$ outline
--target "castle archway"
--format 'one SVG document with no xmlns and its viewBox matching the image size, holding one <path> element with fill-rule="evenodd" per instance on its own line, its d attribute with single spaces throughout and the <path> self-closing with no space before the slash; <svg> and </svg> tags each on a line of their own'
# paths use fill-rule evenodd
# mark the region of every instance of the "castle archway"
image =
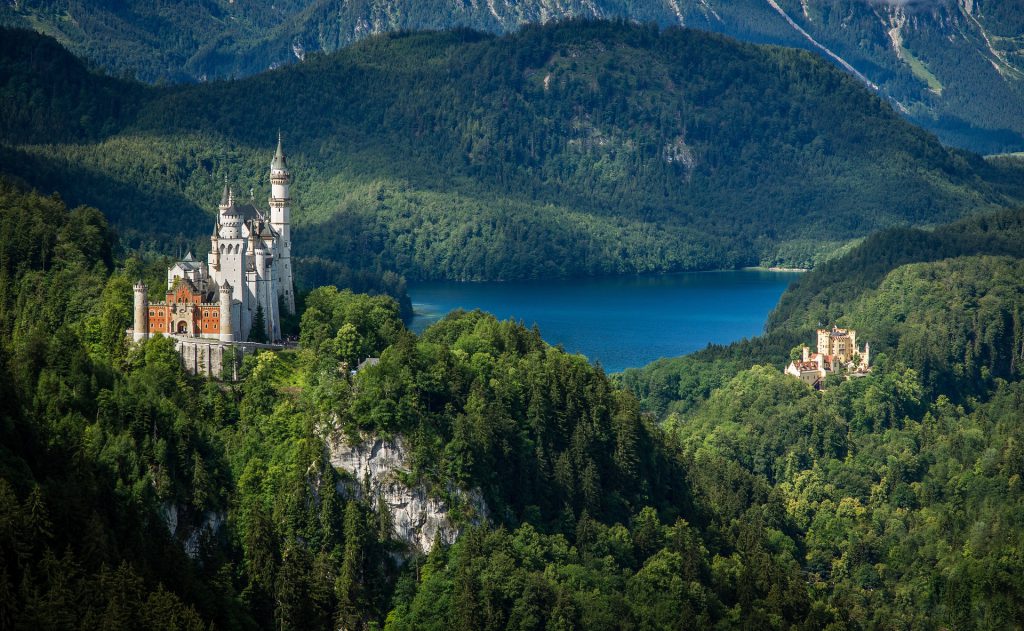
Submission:
<svg viewBox="0 0 1024 631">
<path fill-rule="evenodd" d="M 189 327 L 187 321 L 183 320 L 178 320 L 176 327 L 176 333 L 181 334 L 189 334 Z"/>
</svg>

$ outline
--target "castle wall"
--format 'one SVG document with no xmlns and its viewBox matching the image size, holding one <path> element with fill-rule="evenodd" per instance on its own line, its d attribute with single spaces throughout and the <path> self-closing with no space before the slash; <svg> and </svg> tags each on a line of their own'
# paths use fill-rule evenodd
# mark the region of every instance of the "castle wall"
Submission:
<svg viewBox="0 0 1024 631">
<path fill-rule="evenodd" d="M 148 306 L 148 331 L 155 333 L 172 334 L 178 332 L 179 322 L 185 321 L 189 333 L 199 336 L 218 336 L 220 332 L 220 305 L 216 303 L 204 303 L 201 296 L 193 292 L 186 283 L 179 283 L 166 293 L 166 302 L 153 303 Z M 186 305 L 184 314 L 180 313 L 182 305 Z"/>
<path fill-rule="evenodd" d="M 177 350 L 181 356 L 184 369 L 191 374 L 232 381 L 238 380 L 238 371 L 244 356 L 263 350 L 280 350 L 285 348 L 281 345 L 232 342 L 223 342 L 208 339 L 172 336 Z"/>
<path fill-rule="evenodd" d="M 220 270 L 214 274 L 214 280 L 221 285 L 225 280 L 229 282 L 233 289 L 233 299 L 245 303 L 245 272 L 247 251 L 244 239 L 220 239 L 218 247 L 223 246 L 224 250 L 220 257 Z"/>
</svg>

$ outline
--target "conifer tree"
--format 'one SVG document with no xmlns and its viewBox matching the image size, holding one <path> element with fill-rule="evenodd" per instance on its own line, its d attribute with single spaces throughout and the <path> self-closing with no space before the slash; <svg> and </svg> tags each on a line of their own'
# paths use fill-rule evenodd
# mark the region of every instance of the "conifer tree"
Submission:
<svg viewBox="0 0 1024 631">
<path fill-rule="evenodd" d="M 262 305 L 258 305 L 252 324 L 252 327 L 247 341 L 259 343 L 265 343 L 268 341 L 266 333 L 266 326 L 265 317 Z"/>
<path fill-rule="evenodd" d="M 342 565 L 336 584 L 336 591 L 338 599 L 338 627 L 345 629 L 359 629 L 363 627 L 363 614 L 367 609 L 365 565 L 366 561 L 367 533 L 361 508 L 356 501 L 350 500 L 347 504 L 345 514 L 344 533 L 345 545 Z"/>
</svg>

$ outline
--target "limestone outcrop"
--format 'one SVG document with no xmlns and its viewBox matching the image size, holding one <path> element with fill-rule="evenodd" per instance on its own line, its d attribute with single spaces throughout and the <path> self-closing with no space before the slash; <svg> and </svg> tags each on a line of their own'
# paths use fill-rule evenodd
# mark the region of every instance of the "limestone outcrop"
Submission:
<svg viewBox="0 0 1024 631">
<path fill-rule="evenodd" d="M 418 482 L 410 483 L 409 454 L 404 440 L 400 437 L 388 440 L 371 437 L 362 437 L 354 444 L 343 436 L 336 436 L 327 441 L 330 463 L 345 476 L 341 491 L 369 501 L 374 506 L 385 505 L 389 512 L 394 536 L 420 552 L 429 552 L 437 543 L 452 544 L 460 534 L 460 528 L 453 522 L 450 502 L 430 492 L 426 485 Z M 443 490 L 471 521 L 486 521 L 488 513 L 486 505 L 478 488 L 470 491 L 449 487 Z"/>
</svg>

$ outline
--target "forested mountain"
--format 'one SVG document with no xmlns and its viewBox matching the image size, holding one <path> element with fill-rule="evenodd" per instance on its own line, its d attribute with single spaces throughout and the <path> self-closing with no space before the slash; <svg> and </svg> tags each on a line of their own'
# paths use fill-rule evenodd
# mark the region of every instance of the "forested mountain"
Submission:
<svg viewBox="0 0 1024 631">
<path fill-rule="evenodd" d="M 326 288 L 312 292 L 301 321 L 301 351 L 247 359 L 242 384 L 211 383 L 184 375 L 171 341 L 161 336 L 131 347 L 123 334 L 131 319 L 131 283 L 151 268 L 123 253 L 100 212 L 85 207 L 69 211 L 59 200 L 0 186 L 0 290 L 0 367 L 3 413 L 0 429 L 0 619 L 7 628 L 325 629 L 494 627 L 536 628 L 551 620 L 591 628 L 662 625 L 681 614 L 707 625 L 745 619 L 783 624 L 828 622 L 834 615 L 814 606 L 804 587 L 787 518 L 762 484 L 738 470 L 727 470 L 724 482 L 705 468 L 691 468 L 655 426 L 642 418 L 633 397 L 613 387 L 600 369 L 545 344 L 535 331 L 479 313 L 454 314 L 417 338 L 403 329 L 395 302 Z M 400 480 L 419 480 L 439 494 L 479 488 L 494 517 L 476 525 L 465 512 L 457 523 L 467 534 L 453 547 L 438 546 L 425 558 L 392 539 L 387 510 L 352 491 L 351 481 L 327 462 L 325 440 L 353 435 L 404 436 L 410 448 L 410 469 Z M 338 365 L 367 355 L 380 354 L 381 363 L 354 376 Z M 744 507 L 751 498 L 766 506 Z"/>
<path fill-rule="evenodd" d="M 390 270 L 411 278 L 500 279 L 718 268 L 764 263 L 808 266 L 845 241 L 886 225 L 929 224 L 1008 203 L 1021 194 L 1011 168 L 942 147 L 934 137 L 907 123 L 854 79 L 805 52 L 738 43 L 714 34 L 609 23 L 570 23 L 532 28 L 501 38 L 471 32 L 378 36 L 328 56 L 244 80 L 159 88 L 93 75 L 51 40 L 23 31 L 6 31 L 1 48 L 3 171 L 43 190 L 59 190 L 68 201 L 102 207 L 132 246 L 153 241 L 187 243 L 208 232 L 213 203 L 226 176 L 241 190 L 266 191 L 268 152 L 278 128 L 283 129 L 296 182 L 295 251 L 353 269 Z"/>
<path fill-rule="evenodd" d="M 147 81 L 184 81 L 246 76 L 323 51 L 331 52 L 375 33 L 465 27 L 492 32 L 511 32 L 525 25 L 569 18 L 619 18 L 665 26 L 685 26 L 718 32 L 749 41 L 805 48 L 857 75 L 914 120 L 939 134 L 945 142 L 986 153 L 1024 149 L 1024 5 L 1018 0 L 940 0 L 921 2 L 886 0 L 546 0 L 431 0 L 276 0 L 271 6 L 250 0 L 178 0 L 99 3 L 76 0 L 18 0 L 0 6 L 0 23 L 35 29 L 54 36 L 79 55 L 116 76 L 133 75 Z"/>
<path fill-rule="evenodd" d="M 841 257 L 826 262 L 799 278 L 790 285 L 769 317 L 764 335 L 723 347 L 714 345 L 688 356 L 657 361 L 641 369 L 628 369 L 621 378 L 642 400 L 647 410 L 659 416 L 684 412 L 708 396 L 710 392 L 750 363 L 781 365 L 789 361 L 790 349 L 801 343 L 808 343 L 815 328 L 838 322 L 845 322 L 857 303 L 876 293 L 888 276 L 906 265 L 937 262 L 960 257 L 1005 257 L 1024 260 L 1024 210 L 1018 209 L 978 215 L 930 230 L 895 228 L 874 233 Z M 867 333 L 861 339 L 874 339 L 873 351 L 891 348 L 896 340 L 891 329 L 893 318 L 909 318 L 895 311 L 876 320 L 866 319 L 850 325 Z M 980 334 L 966 331 L 947 332 L 948 322 L 929 324 L 932 341 L 958 339 L 969 334 L 976 337 Z M 1014 330 L 1013 315 L 998 315 L 993 322 L 1004 332 Z M 979 330 L 989 323 L 982 319 L 966 327 Z M 922 319 L 919 313 L 903 326 L 910 327 Z M 978 292 L 971 284 L 956 291 Z M 938 310 L 948 319 L 950 304 Z M 890 296 L 893 305 L 897 298 Z"/>
<path fill-rule="evenodd" d="M 0 558 L 0 622 L 11 628 L 319 629 L 582 628 L 1012 628 L 1024 613 L 1024 488 L 1021 368 L 1024 357 L 1022 212 L 983 216 L 936 232 L 953 258 L 915 255 L 914 234 L 868 239 L 862 246 L 890 263 L 829 304 L 838 318 L 874 344 L 873 374 L 852 381 L 831 380 L 822 394 L 781 373 L 775 357 L 790 352 L 780 334 L 811 332 L 799 320 L 758 339 L 697 354 L 681 372 L 670 413 L 651 415 L 650 370 L 624 375 L 625 390 L 584 359 L 545 344 L 539 332 L 477 312 L 452 314 L 417 337 L 404 329 L 393 300 L 321 287 L 305 297 L 298 350 L 246 359 L 241 384 L 208 382 L 183 374 L 171 341 L 160 336 L 135 347 L 127 344 L 132 280 L 161 273 L 156 263 L 127 258 L 101 213 L 0 184 Z M 447 500 L 461 537 L 420 553 L 395 538 L 388 505 L 367 494 L 368 482 L 332 465 L 333 444 L 375 439 L 404 440 L 407 469 L 395 472 L 391 485 L 416 485 Z M 827 294 L 826 275 L 811 272 L 797 295 Z M 856 279 L 858 249 L 835 263 Z M 371 353 L 381 361 L 352 375 L 347 368 Z M 485 511 L 459 502 L 471 491 Z"/>
<path fill-rule="evenodd" d="M 840 610 L 851 628 L 1014 628 L 1024 609 L 1024 586 L 1019 579 L 1022 544 L 1020 444 L 1024 411 L 1021 382 L 1024 353 L 1024 240 L 1024 209 L 974 218 L 932 231 L 896 229 L 873 236 L 847 254 L 802 277 L 784 296 L 764 336 L 626 372 L 620 381 L 639 396 L 643 408 L 662 421 L 691 458 L 721 458 L 736 463 L 786 499 L 787 512 L 802 533 L 802 564 L 812 588 Z M 831 378 L 824 393 L 816 393 L 780 371 L 799 343 L 813 343 L 813 327 L 831 322 L 856 329 L 860 341 L 870 341 L 875 365 L 871 376 L 849 381 Z"/>
</svg>

